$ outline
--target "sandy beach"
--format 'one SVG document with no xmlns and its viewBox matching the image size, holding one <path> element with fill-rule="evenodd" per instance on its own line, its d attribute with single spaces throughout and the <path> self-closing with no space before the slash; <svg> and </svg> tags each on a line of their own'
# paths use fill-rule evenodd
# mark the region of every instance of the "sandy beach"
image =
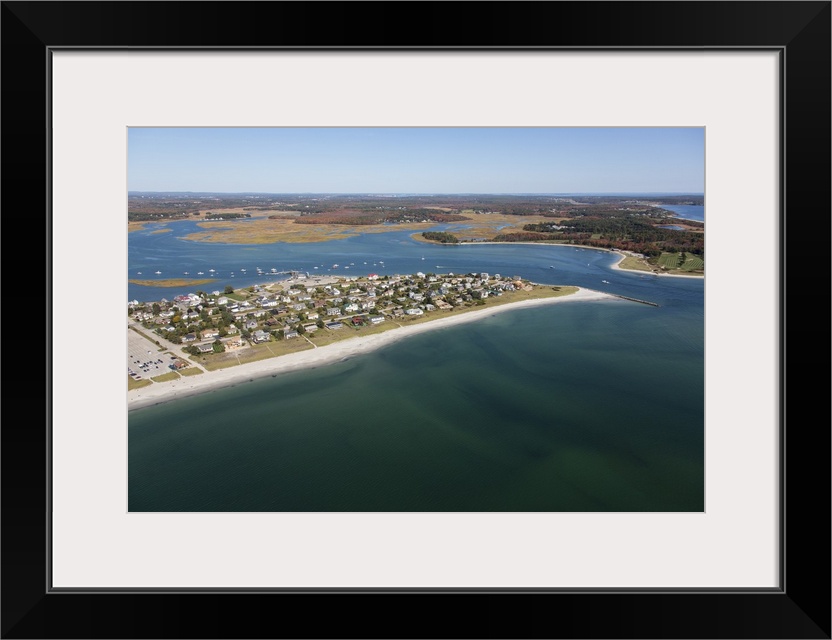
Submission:
<svg viewBox="0 0 832 640">
<path fill-rule="evenodd" d="M 128 392 L 128 410 L 135 410 L 169 401 L 251 381 L 255 379 L 302 369 L 318 367 L 371 351 L 416 334 L 475 321 L 482 318 L 517 309 L 564 302 L 609 299 L 616 298 L 603 292 L 580 288 L 576 293 L 562 297 L 534 299 L 506 304 L 488 309 L 471 311 L 457 316 L 442 318 L 372 335 L 352 338 L 321 347 L 215 371 L 207 371 L 200 375 L 183 377 L 173 381 L 157 383 Z"/>
</svg>

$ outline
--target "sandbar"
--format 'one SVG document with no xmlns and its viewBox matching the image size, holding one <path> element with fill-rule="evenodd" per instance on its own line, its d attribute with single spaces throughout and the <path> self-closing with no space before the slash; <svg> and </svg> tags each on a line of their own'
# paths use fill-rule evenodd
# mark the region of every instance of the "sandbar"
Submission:
<svg viewBox="0 0 832 640">
<path fill-rule="evenodd" d="M 368 352 L 420 333 L 470 322 L 507 311 L 561 302 L 612 299 L 616 297 L 606 293 L 581 287 L 576 293 L 561 297 L 532 299 L 505 304 L 485 309 L 469 311 L 463 314 L 402 327 L 381 333 L 342 340 L 325 346 L 214 371 L 205 371 L 202 375 L 181 377 L 177 380 L 155 384 L 128 392 L 128 410 L 134 410 L 210 391 L 292 371 L 322 366 Z"/>
</svg>

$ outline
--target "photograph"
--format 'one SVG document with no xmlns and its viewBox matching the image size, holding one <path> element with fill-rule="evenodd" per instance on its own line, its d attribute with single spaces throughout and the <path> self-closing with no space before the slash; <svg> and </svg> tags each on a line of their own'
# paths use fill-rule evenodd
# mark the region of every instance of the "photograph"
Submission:
<svg viewBox="0 0 832 640">
<path fill-rule="evenodd" d="M 127 371 L 129 512 L 703 512 L 705 491 L 704 411 L 705 135 L 704 127 L 335 127 L 281 128 L 131 127 L 128 132 L 128 189 L 125 226 L 128 240 Z"/>
<path fill-rule="evenodd" d="M 35 305 L 7 286 L 6 419 L 3 429 L 2 638 L 481 637 L 534 638 L 830 638 L 829 517 L 830 432 L 808 420 L 828 394 L 807 362 L 818 354 L 818 306 L 804 282 L 829 266 L 806 238 L 830 233 L 830 2 L 483 3 L 457 17 L 456 4 L 401 5 L 280 3 L 2 2 L 4 193 L 8 286 L 19 272 L 46 287 Z M 46 330 L 32 332 L 29 317 L 43 299 Z M 43 273 L 17 250 L 12 241 L 43 257 Z M 296 604 L 322 604 L 328 614 L 309 616 Z"/>
</svg>

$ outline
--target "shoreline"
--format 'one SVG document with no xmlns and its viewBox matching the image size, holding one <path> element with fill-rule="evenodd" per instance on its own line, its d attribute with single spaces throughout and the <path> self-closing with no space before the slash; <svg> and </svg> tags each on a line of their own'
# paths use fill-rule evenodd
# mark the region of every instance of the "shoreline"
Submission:
<svg viewBox="0 0 832 640">
<path fill-rule="evenodd" d="M 186 376 L 170 382 L 157 383 L 128 392 L 128 412 L 208 392 L 214 390 L 284 373 L 326 365 L 375 350 L 411 336 L 433 330 L 462 324 L 506 311 L 568 301 L 616 299 L 614 295 L 580 287 L 575 293 L 561 297 L 526 300 L 505 304 L 488 309 L 470 311 L 460 315 L 407 326 L 377 334 L 347 339 L 325 346 L 214 371 L 207 371 L 197 376 Z"/>
<path fill-rule="evenodd" d="M 625 269 L 619 266 L 627 256 L 622 253 L 620 258 L 615 264 L 611 265 L 611 269 L 630 273 L 637 273 L 645 275 L 649 275 L 659 277 L 693 278 L 704 278 L 704 274 L 700 275 L 692 274 L 688 275 L 682 274 L 656 273 L 652 271 L 646 271 L 631 269 Z"/>
<path fill-rule="evenodd" d="M 626 256 L 621 250 L 615 249 L 610 249 L 585 245 L 538 242 L 500 242 L 486 241 L 484 242 L 470 242 L 454 244 L 447 246 L 482 245 L 518 245 L 541 246 L 555 246 L 574 247 L 611 253 L 620 254 L 620 259 L 610 267 L 611 269 L 628 273 L 657 276 L 658 277 L 700 278 L 704 278 L 704 274 L 700 275 L 690 274 L 692 275 L 679 274 L 657 273 L 651 271 L 631 269 L 624 269 L 619 266 Z"/>
</svg>

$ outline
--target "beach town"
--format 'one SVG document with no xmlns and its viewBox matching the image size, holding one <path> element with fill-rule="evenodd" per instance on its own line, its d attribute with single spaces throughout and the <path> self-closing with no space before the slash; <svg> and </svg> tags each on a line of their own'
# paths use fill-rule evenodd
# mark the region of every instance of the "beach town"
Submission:
<svg viewBox="0 0 832 640">
<path fill-rule="evenodd" d="M 131 410 L 269 375 L 336 362 L 421 332 L 472 321 L 501 311 L 561 301 L 612 298 L 606 293 L 570 286 L 539 285 L 519 277 L 485 273 L 441 274 L 419 272 L 409 275 L 370 275 L 360 277 L 316 276 L 295 272 L 286 280 L 236 290 L 227 285 L 223 291 L 199 291 L 147 304 L 134 300 L 128 304 L 128 406 Z"/>
</svg>

